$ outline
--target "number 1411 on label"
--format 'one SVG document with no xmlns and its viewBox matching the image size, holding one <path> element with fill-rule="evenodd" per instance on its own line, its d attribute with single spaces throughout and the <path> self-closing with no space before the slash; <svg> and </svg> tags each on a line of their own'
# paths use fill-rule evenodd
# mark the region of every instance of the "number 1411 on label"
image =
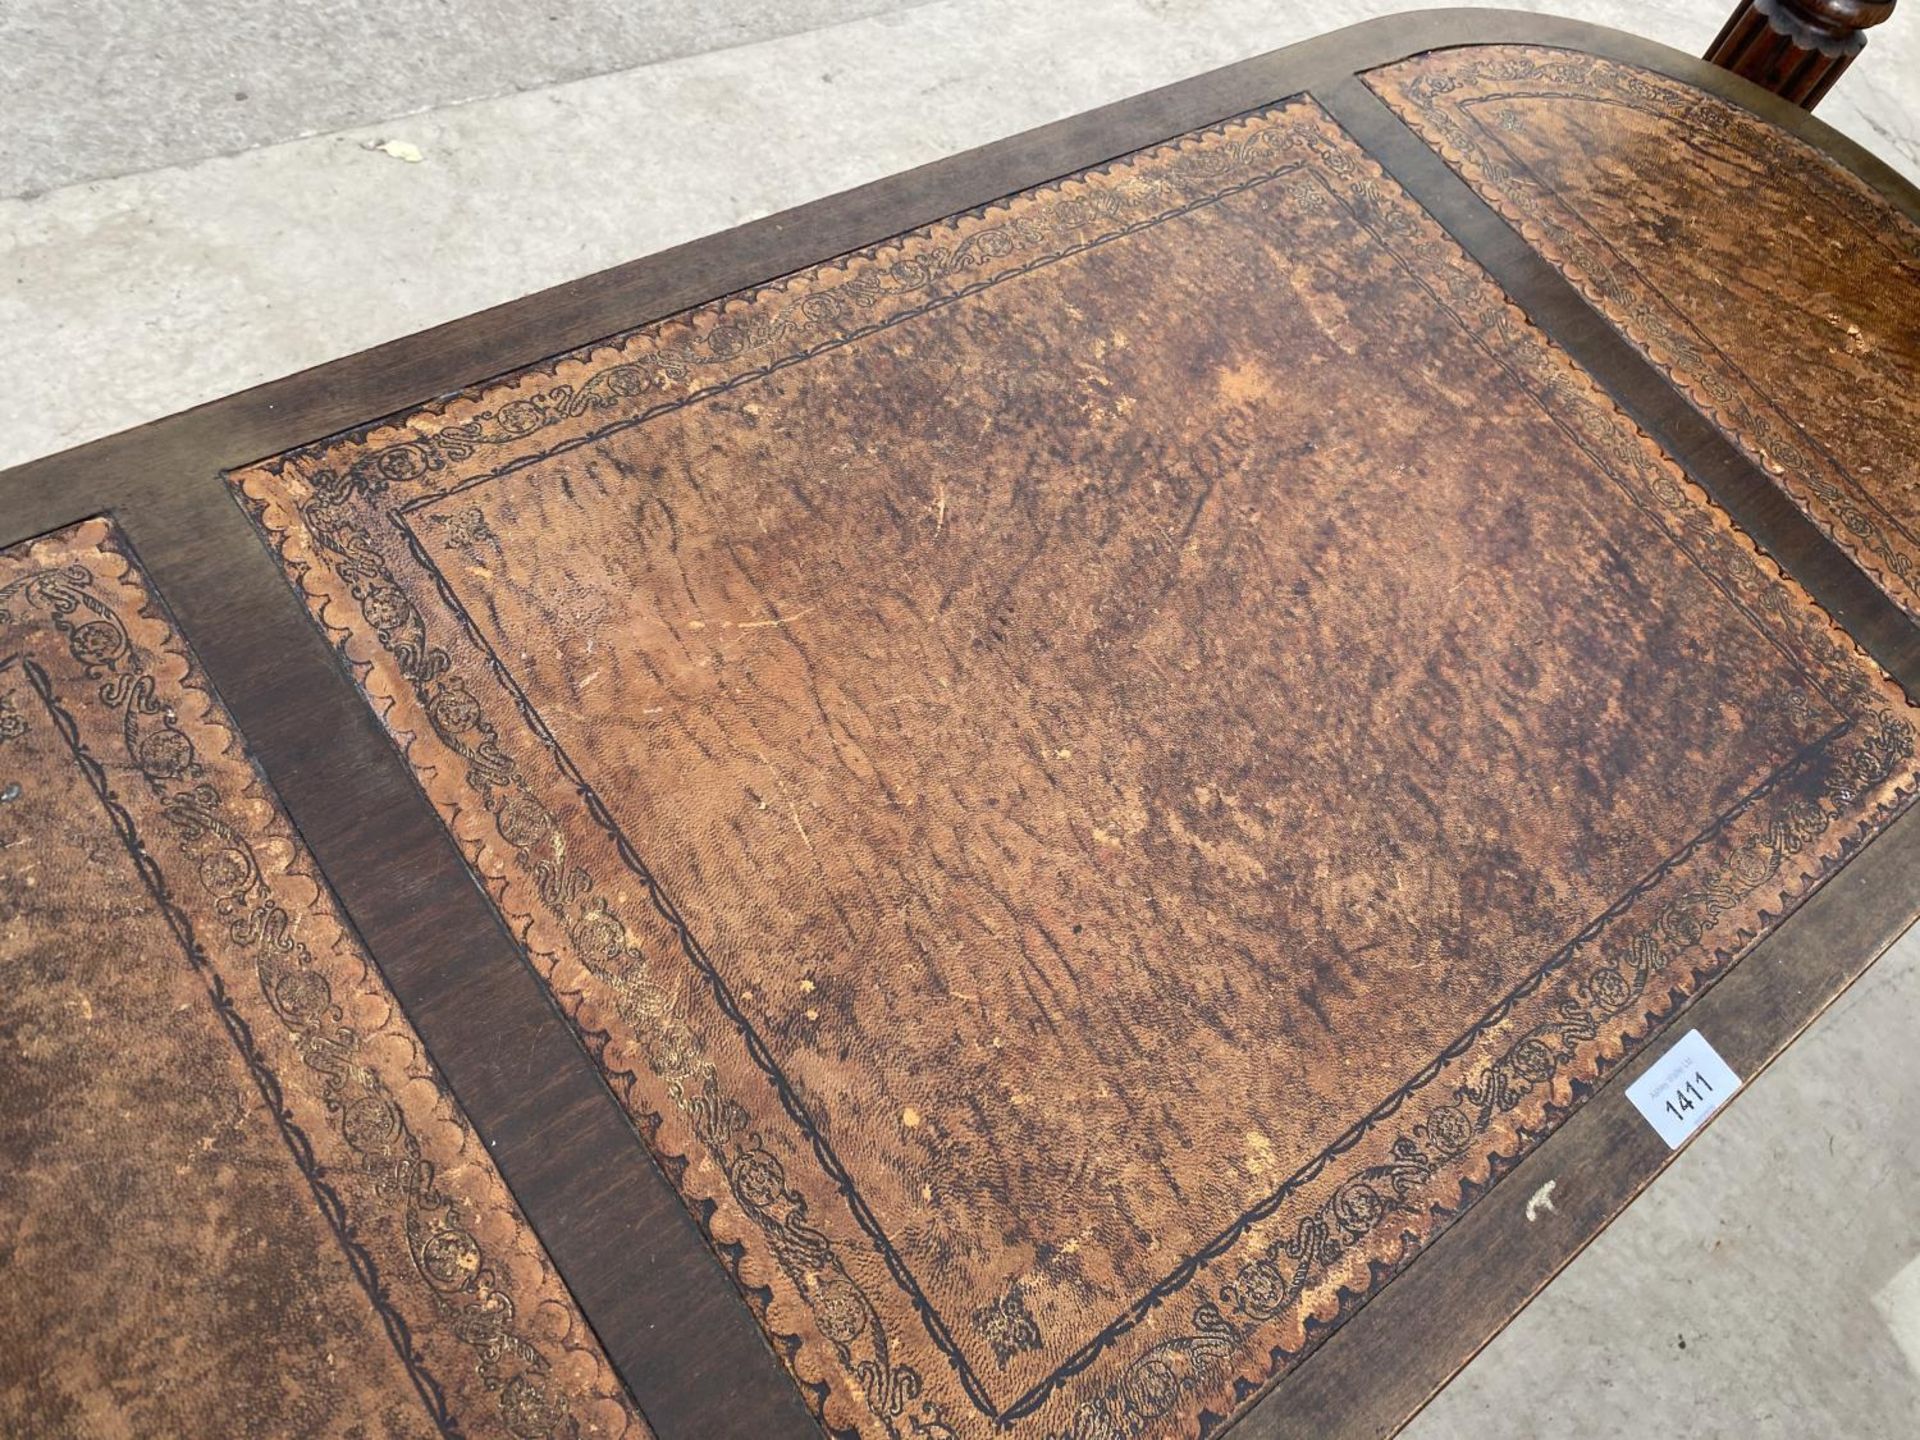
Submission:
<svg viewBox="0 0 1920 1440">
<path fill-rule="evenodd" d="M 1664 1102 L 1663 1109 L 1676 1121 L 1684 1120 L 1687 1115 L 1703 1105 L 1711 1109 L 1718 1102 L 1711 1098 L 1716 1094 L 1712 1082 L 1701 1072 L 1696 1070 L 1692 1077 L 1679 1086 Z"/>
<path fill-rule="evenodd" d="M 1682 1143 L 1739 1088 L 1740 1080 L 1696 1029 L 1685 1034 L 1627 1090 L 1629 1099 L 1672 1149 Z"/>
</svg>

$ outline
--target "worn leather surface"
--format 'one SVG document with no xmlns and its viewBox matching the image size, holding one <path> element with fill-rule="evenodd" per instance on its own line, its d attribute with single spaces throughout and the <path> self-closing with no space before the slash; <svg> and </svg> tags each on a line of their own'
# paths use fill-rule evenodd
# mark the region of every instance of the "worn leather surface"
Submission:
<svg viewBox="0 0 1920 1440">
<path fill-rule="evenodd" d="M 598 1346 L 374 969 L 342 923 L 324 886 L 111 526 L 97 520 L 0 554 L 0 1296 L 0 1432 L 20 1436 L 646 1436 Z"/>
<path fill-rule="evenodd" d="M 1185 1437 L 1232 1412 L 1414 1253 L 1660 1020 L 1734 959 L 1912 796 L 1913 732 L 1904 700 L 1315 108 L 1301 102 L 1194 135 L 243 472 L 234 483 L 516 932 L 651 1139 L 829 1424 L 874 1437 Z"/>
<path fill-rule="evenodd" d="M 1659 367 L 1897 602 L 1920 617 L 1920 229 L 1835 161 L 1741 109 L 1677 81 L 1619 62 L 1538 47 L 1492 46 L 1438 52 L 1373 71 L 1367 82 Z"/>
</svg>

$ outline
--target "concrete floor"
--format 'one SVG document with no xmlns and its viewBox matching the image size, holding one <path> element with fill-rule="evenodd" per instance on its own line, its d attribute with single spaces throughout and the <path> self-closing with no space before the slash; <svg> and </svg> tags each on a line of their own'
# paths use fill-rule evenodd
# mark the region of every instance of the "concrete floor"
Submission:
<svg viewBox="0 0 1920 1440">
<path fill-rule="evenodd" d="M 148 0 L 11 0 L 0 22 L 0 467 L 52 451 L 788 206 L 1405 4 L 1355 0 L 1289 7 L 1274 0 L 932 0 L 573 0 Z M 1920 934 L 1909 937 L 1699 1137 L 1669 1171 L 1416 1421 L 1414 1438 L 1920 1436 Z M 1824 118 L 1920 180 L 1920 17 L 1897 14 L 1821 109 Z M 1647 3 L 1545 4 L 1699 52 L 1732 0 Z"/>
</svg>

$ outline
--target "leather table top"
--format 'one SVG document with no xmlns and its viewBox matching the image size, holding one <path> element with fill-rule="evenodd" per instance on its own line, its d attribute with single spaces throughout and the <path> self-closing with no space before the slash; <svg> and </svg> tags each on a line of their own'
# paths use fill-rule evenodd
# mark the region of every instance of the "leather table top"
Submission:
<svg viewBox="0 0 1920 1440">
<path fill-rule="evenodd" d="M 0 1306 L 0 1428 L 10 1435 L 348 1435 L 389 1440 L 453 1433 L 643 1439 L 649 1434 L 480 1144 L 351 932 L 115 529 L 92 522 L 0 554 L 0 1027 L 0 1244 L 7 1302 Z"/>
<path fill-rule="evenodd" d="M 1192 1428 L 1256 1385 L 1439 1231 L 1472 1193 L 1912 796 L 1913 735 L 1905 701 L 1311 101 L 1234 120 L 236 475 L 234 482 L 549 985 L 704 1220 L 832 1426 L 1039 1437 Z"/>
<path fill-rule="evenodd" d="M 1221 1432 L 1424 1255 L 1668 1027 L 1901 818 L 1920 787 L 1914 708 L 1892 675 L 1920 607 L 1920 232 L 1884 195 L 1786 132 L 1669 75 L 1567 50 L 1509 45 L 1441 49 L 1249 107 L 857 249 L 518 366 L 461 389 L 398 381 L 349 428 L 236 419 L 238 452 L 203 470 L 233 541 L 81 485 L 60 528 L 0 551 L 0 1427 L 76 1435 L 200 1429 L 230 1413 L 256 1433 L 684 1436 L 646 1405 L 699 1348 L 653 1318 L 679 1303 L 685 1241 L 787 1406 L 838 1440 L 1185 1440 Z M 569 1151 L 597 1103 L 659 1191 L 655 1222 L 588 1253 L 575 1228 L 637 1187 L 613 1145 Z M 255 746 L 215 693 L 243 716 L 338 693 L 367 733 L 276 719 Z M 1769 550 L 1721 488 L 1748 471 L 1806 544 Z M 558 1078 L 586 1101 L 495 1128 L 506 1094 Z M 227 644 L 277 601 L 314 653 Z M 415 806 L 455 896 L 418 865 L 384 860 Z M 466 903 L 478 918 L 442 951 L 431 933 Z M 1578 305 L 1601 344 L 1535 312 Z M 420 897 L 427 921 L 356 932 Z M 291 381 L 318 415 L 334 379 Z"/>
</svg>

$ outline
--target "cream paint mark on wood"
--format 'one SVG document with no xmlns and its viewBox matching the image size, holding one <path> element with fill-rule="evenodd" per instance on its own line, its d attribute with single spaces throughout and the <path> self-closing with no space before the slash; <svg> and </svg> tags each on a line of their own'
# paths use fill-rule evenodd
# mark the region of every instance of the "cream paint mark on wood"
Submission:
<svg viewBox="0 0 1920 1440">
<path fill-rule="evenodd" d="M 1535 1222 L 1541 1213 L 1556 1213 L 1552 1198 L 1557 1181 L 1549 1180 L 1536 1189 L 1528 1199 L 1525 1209 L 1525 1218 L 1530 1223 Z"/>
</svg>

